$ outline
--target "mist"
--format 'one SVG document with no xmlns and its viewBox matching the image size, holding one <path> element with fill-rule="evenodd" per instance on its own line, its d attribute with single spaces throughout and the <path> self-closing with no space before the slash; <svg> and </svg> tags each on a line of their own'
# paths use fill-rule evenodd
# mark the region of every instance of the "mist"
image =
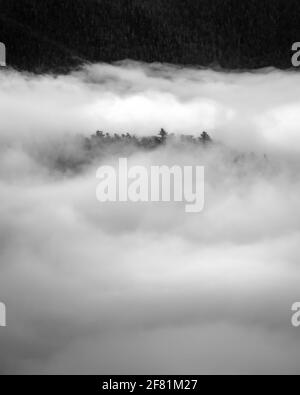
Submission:
<svg viewBox="0 0 300 395">
<path fill-rule="evenodd" d="M 36 75 L 9 70 L 0 71 L 0 299 L 7 307 L 7 328 L 0 328 L 0 368 L 2 373 L 79 374 L 156 374 L 297 373 L 300 360 L 299 331 L 291 325 L 291 305 L 299 300 L 300 184 L 299 136 L 298 129 L 300 86 L 298 73 L 268 69 L 255 72 L 234 73 L 131 62 L 124 62 L 113 65 L 101 64 L 90 65 L 66 75 Z M 153 203 L 145 204 L 121 203 L 99 203 L 96 199 L 96 170 L 102 164 L 116 165 L 117 158 L 128 156 L 131 164 L 200 165 L 205 166 L 205 210 L 197 214 L 186 214 L 182 204 Z M 125 148 L 88 160 L 81 144 L 81 136 L 87 137 L 99 130 L 144 136 L 157 133 L 162 126 L 170 133 L 199 135 L 205 129 L 216 143 L 208 148 L 185 144 L 179 147 L 171 143 L 149 152 L 129 151 Z M 57 158 L 81 159 L 85 165 L 72 171 L 62 171 L 57 165 Z"/>
</svg>

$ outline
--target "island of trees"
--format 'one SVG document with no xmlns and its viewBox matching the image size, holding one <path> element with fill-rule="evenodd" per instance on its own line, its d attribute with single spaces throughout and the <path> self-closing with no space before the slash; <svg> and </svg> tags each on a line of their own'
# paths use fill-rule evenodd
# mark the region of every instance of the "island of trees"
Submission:
<svg viewBox="0 0 300 395">
<path fill-rule="evenodd" d="M 138 148 L 143 149 L 150 150 L 155 149 L 169 142 L 173 142 L 188 143 L 206 145 L 212 143 L 212 139 L 208 133 L 204 131 L 197 137 L 193 135 L 187 135 L 183 134 L 178 136 L 174 134 L 169 134 L 162 128 L 157 135 L 149 136 L 139 137 L 133 134 L 127 133 L 120 134 L 116 133 L 112 134 L 108 133 L 104 133 L 103 131 L 98 131 L 93 135 L 89 138 L 85 138 L 85 147 L 89 150 L 93 150 L 101 147 L 118 144 L 123 144 L 127 146 L 134 146 Z"/>
</svg>

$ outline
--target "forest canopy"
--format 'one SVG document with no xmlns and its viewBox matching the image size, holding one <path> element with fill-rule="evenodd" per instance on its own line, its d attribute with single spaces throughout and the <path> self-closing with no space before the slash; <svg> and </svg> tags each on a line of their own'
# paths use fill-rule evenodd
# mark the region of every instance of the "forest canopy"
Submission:
<svg viewBox="0 0 300 395">
<path fill-rule="evenodd" d="M 128 59 L 150 62 L 162 62 L 186 65 L 217 66 L 228 69 L 249 69 L 273 66 L 284 69 L 291 67 L 291 45 L 300 38 L 300 1 L 294 0 L 141 0 L 0 0 L 0 41 L 6 44 L 8 52 L 8 64 L 18 69 L 34 71 L 63 71 L 86 62 L 111 62 Z"/>
</svg>

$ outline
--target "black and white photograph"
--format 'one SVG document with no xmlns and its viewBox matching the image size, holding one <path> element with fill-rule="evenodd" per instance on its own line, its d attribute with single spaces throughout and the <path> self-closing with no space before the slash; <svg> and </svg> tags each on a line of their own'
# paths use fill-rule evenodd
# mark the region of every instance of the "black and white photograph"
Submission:
<svg viewBox="0 0 300 395">
<path fill-rule="evenodd" d="M 300 370 L 300 0 L 0 0 L 0 375 L 136 376 L 275 375 L 298 375 Z M 147 382 L 148 390 L 197 390 L 200 382 L 162 380 Z M 131 393 L 138 391 L 138 381 L 111 380 L 100 382 L 100 389 Z"/>
</svg>

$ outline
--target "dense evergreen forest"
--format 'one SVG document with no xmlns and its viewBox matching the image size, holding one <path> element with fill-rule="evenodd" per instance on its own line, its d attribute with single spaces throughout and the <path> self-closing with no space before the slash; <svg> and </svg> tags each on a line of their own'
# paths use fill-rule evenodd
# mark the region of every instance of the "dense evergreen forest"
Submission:
<svg viewBox="0 0 300 395">
<path fill-rule="evenodd" d="M 288 69 L 291 65 L 291 44 L 300 40 L 300 0 L 294 0 L 0 0 L 0 40 L 6 44 L 8 53 L 7 64 L 19 69 L 39 71 L 58 70 L 62 71 L 85 62 L 103 61 L 108 62 L 129 59 L 151 62 L 166 62 L 186 65 L 219 66 L 229 69 L 243 68 L 248 69 L 270 66 Z"/>
<path fill-rule="evenodd" d="M 143 157 L 153 154 L 152 158 L 160 158 L 154 155 L 161 153 L 164 159 L 166 154 L 176 157 L 186 153 L 186 155 L 199 158 L 199 164 L 204 165 L 206 160 L 211 160 L 210 165 L 216 169 L 226 164 L 226 168 L 229 168 L 239 176 L 247 174 L 255 169 L 254 173 L 265 171 L 273 171 L 268 156 L 261 152 L 256 154 L 250 151 L 234 149 L 214 139 L 205 131 L 196 135 L 178 134 L 171 134 L 161 128 L 160 132 L 147 136 L 139 136 L 132 133 L 110 133 L 98 131 L 89 137 L 82 135 L 66 135 L 58 140 L 49 140 L 46 145 L 29 145 L 26 149 L 32 159 L 45 169 L 51 170 L 50 174 L 61 175 L 75 175 L 82 172 L 92 165 L 97 167 L 101 163 L 114 158 L 128 158 L 143 153 Z M 217 156 L 219 163 L 214 163 Z"/>
<path fill-rule="evenodd" d="M 158 135 L 139 137 L 130 133 L 122 134 L 116 133 L 112 135 L 108 133 L 104 133 L 103 131 L 97 131 L 96 134 L 84 140 L 84 147 L 89 151 L 98 154 L 99 148 L 102 152 L 104 147 L 106 149 L 116 145 L 119 151 L 121 147 L 133 147 L 134 149 L 153 150 L 168 143 L 180 145 L 185 143 L 189 144 L 205 146 L 209 145 L 214 142 L 207 132 L 202 132 L 200 136 L 188 135 L 182 135 L 177 136 L 174 134 L 169 134 L 162 128 L 158 134 Z"/>
<path fill-rule="evenodd" d="M 28 151 L 35 161 L 49 169 L 54 169 L 60 173 L 71 173 L 76 174 L 95 162 L 99 162 L 108 158 L 119 157 L 126 157 L 143 152 L 144 154 L 154 152 L 160 149 L 172 149 L 181 152 L 186 149 L 189 153 L 192 149 L 199 150 L 199 154 L 205 150 L 223 147 L 220 143 L 214 141 L 207 132 L 203 132 L 197 136 L 181 134 L 177 135 L 168 133 L 162 128 L 159 133 L 148 136 L 140 136 L 130 133 L 110 133 L 99 131 L 89 137 L 85 137 L 81 135 L 66 136 L 58 140 L 49 140 L 46 146 L 38 146 L 34 144 L 28 147 Z M 240 157 L 230 154 L 232 158 Z"/>
</svg>

